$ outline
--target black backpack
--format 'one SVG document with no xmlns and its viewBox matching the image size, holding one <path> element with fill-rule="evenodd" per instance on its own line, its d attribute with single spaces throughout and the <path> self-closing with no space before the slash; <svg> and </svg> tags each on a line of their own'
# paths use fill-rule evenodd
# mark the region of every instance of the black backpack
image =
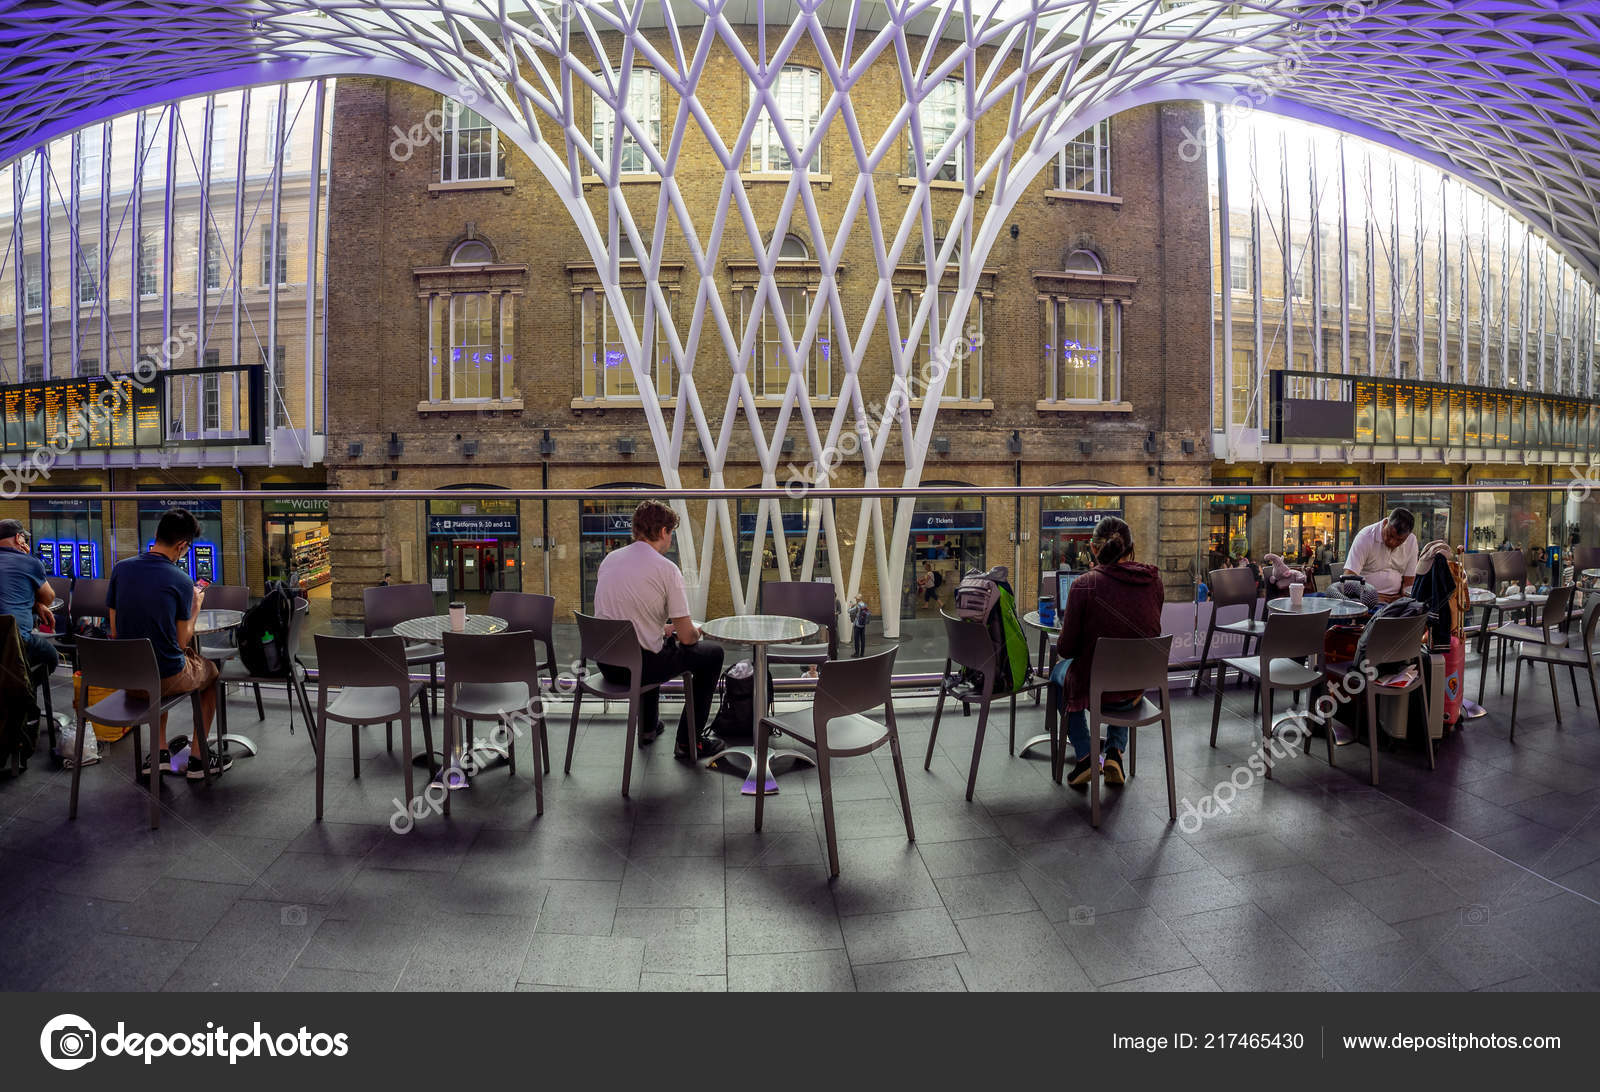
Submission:
<svg viewBox="0 0 1600 1092">
<path fill-rule="evenodd" d="M 754 671 L 752 663 L 748 660 L 737 663 L 724 671 L 721 679 L 723 691 L 721 705 L 708 727 L 714 733 L 726 741 L 752 741 L 754 718 Z M 769 670 L 767 683 L 769 697 L 772 693 L 772 678 Z"/>
<path fill-rule="evenodd" d="M 287 676 L 291 669 L 288 651 L 288 636 L 294 605 L 287 584 L 280 582 L 269 583 L 265 595 L 260 602 L 246 610 L 237 631 L 240 662 L 253 676 L 268 677 Z"/>
</svg>

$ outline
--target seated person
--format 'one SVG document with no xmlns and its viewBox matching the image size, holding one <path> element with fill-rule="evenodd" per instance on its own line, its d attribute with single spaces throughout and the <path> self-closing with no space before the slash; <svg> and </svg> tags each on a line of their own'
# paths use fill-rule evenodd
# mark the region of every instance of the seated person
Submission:
<svg viewBox="0 0 1600 1092">
<path fill-rule="evenodd" d="M 1419 547 L 1413 532 L 1414 515 L 1406 508 L 1395 508 L 1386 519 L 1364 527 L 1354 538 L 1343 567 L 1343 573 L 1361 577 L 1383 603 L 1391 602 L 1403 594 L 1409 594 L 1416 577 Z"/>
<path fill-rule="evenodd" d="M 11 614 L 17 621 L 25 654 L 35 676 L 52 674 L 59 663 L 59 654 L 54 644 L 35 630 L 35 620 L 48 618 L 50 605 L 55 601 L 55 592 L 48 582 L 42 561 L 30 553 L 28 533 L 20 521 L 13 519 L 0 520 L 0 612 Z"/>
<path fill-rule="evenodd" d="M 203 605 L 203 590 L 195 586 L 181 563 L 200 531 L 196 518 L 185 509 L 171 509 L 161 516 L 151 550 L 119 562 L 112 570 L 107 595 L 110 634 L 115 639 L 150 639 L 161 677 L 161 697 L 201 692 L 201 716 L 194 730 L 204 740 L 216 713 L 218 667 L 194 649 L 194 617 Z M 187 778 L 200 781 L 206 775 L 197 746 L 189 760 Z M 216 775 L 231 767 L 231 759 L 212 751 L 211 774 Z M 147 756 L 142 771 L 148 774 L 152 759 Z M 169 759 L 165 751 L 155 760 L 164 763 Z"/>
<path fill-rule="evenodd" d="M 1073 787 L 1087 786 L 1091 775 L 1087 710 L 1094 648 L 1098 638 L 1152 638 L 1160 635 L 1164 588 L 1157 567 L 1135 561 L 1131 529 L 1121 518 L 1105 517 L 1098 522 L 1088 547 L 1095 565 L 1073 582 L 1066 601 L 1057 651 L 1061 658 L 1051 673 L 1051 683 L 1066 720 L 1066 734 L 1075 752 L 1076 762 L 1067 780 Z M 1108 745 L 1104 752 L 1102 769 L 1107 785 L 1124 784 L 1123 754 L 1129 737 L 1127 727 L 1107 726 Z M 1132 709 L 1142 700 L 1142 692 L 1106 693 L 1102 705 L 1107 711 Z"/>
<path fill-rule="evenodd" d="M 649 685 L 691 672 L 694 692 L 693 750 L 690 743 L 690 711 L 686 708 L 680 720 L 675 753 L 680 759 L 709 758 L 726 749 L 724 742 L 707 728 L 712 700 L 725 654 L 721 646 L 705 639 L 691 619 L 683 575 L 678 566 L 666 558 L 679 519 L 671 507 L 659 501 L 645 500 L 636 507 L 632 519 L 633 543 L 607 555 L 598 567 L 594 604 L 597 618 L 631 621 L 642 652 L 642 684 Z M 640 748 L 655 740 L 663 730 L 658 718 L 658 690 L 641 694 L 637 737 Z M 612 683 L 627 684 L 628 670 L 601 664 L 601 673 Z"/>
</svg>

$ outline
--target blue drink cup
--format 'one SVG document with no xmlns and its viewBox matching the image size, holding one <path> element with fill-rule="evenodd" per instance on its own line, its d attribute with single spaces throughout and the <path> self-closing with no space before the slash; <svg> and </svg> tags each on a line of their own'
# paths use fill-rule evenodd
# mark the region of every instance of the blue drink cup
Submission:
<svg viewBox="0 0 1600 1092">
<path fill-rule="evenodd" d="M 1047 627 L 1054 627 L 1056 619 L 1056 602 L 1054 596 L 1040 596 L 1038 603 L 1038 612 L 1041 623 Z"/>
</svg>

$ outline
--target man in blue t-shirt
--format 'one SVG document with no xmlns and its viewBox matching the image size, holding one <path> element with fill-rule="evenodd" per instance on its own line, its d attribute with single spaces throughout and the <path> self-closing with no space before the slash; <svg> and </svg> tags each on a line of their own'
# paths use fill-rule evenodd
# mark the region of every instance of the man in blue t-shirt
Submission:
<svg viewBox="0 0 1600 1092">
<path fill-rule="evenodd" d="M 204 739 L 215 716 L 217 667 L 194 649 L 194 617 L 203 605 L 203 589 L 197 588 L 181 564 L 199 531 L 197 519 L 185 509 L 171 509 L 160 518 L 151 551 L 119 562 L 112 570 L 107 596 L 111 635 L 118 639 L 149 639 L 153 645 L 161 678 L 161 697 L 201 692 L 201 721 L 194 730 Z M 197 781 L 206 776 L 196 748 L 186 776 Z M 232 764 L 225 757 L 212 753 L 212 774 L 220 773 Z M 148 773 L 150 761 L 147 757 L 143 770 Z"/>
<path fill-rule="evenodd" d="M 15 519 L 0 520 L 0 613 L 10 614 L 17 620 L 25 652 L 32 667 L 39 672 L 53 672 L 59 663 L 59 654 L 51 642 L 35 631 L 36 615 L 45 615 L 55 598 L 54 589 L 48 584 L 43 563 L 31 554 L 28 534 L 23 524 Z"/>
</svg>

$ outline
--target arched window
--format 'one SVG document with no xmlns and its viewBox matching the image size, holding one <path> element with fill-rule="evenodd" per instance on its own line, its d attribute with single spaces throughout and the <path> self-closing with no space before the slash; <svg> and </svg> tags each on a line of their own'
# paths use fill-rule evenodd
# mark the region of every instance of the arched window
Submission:
<svg viewBox="0 0 1600 1092">
<path fill-rule="evenodd" d="M 1105 272 L 1100 258 L 1092 250 L 1082 249 L 1073 250 L 1068 256 L 1065 265 L 1065 269 L 1070 272 L 1084 272 L 1097 274 Z"/>
<path fill-rule="evenodd" d="M 809 260 L 811 256 L 809 250 L 804 241 L 794 234 L 787 234 L 780 245 L 779 260 Z"/>
<path fill-rule="evenodd" d="M 451 255 L 450 264 L 454 266 L 481 265 L 493 261 L 493 255 L 487 244 L 478 240 L 466 240 L 458 245 Z"/>
</svg>

